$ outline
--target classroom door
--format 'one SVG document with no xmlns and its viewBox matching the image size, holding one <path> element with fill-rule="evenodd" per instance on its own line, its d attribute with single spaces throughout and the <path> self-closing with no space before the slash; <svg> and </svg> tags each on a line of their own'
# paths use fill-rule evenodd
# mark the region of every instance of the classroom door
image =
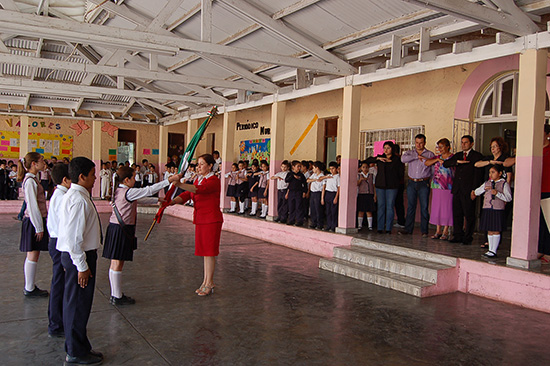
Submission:
<svg viewBox="0 0 550 366">
<path fill-rule="evenodd" d="M 117 160 L 119 163 L 123 163 L 127 161 L 131 164 L 135 163 L 135 155 L 137 135 L 136 130 L 128 130 L 118 129 L 117 156 Z"/>
<path fill-rule="evenodd" d="M 337 142 L 338 122 L 338 118 L 325 119 L 325 134 L 324 138 L 325 144 L 324 149 L 325 153 L 324 156 L 325 160 L 324 163 L 328 165 L 332 161 L 336 161 L 337 151 Z"/>
</svg>

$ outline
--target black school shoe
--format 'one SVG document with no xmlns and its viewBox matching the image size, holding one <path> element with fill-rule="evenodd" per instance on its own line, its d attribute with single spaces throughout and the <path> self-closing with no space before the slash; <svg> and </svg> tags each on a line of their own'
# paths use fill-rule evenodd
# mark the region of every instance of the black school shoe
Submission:
<svg viewBox="0 0 550 366">
<path fill-rule="evenodd" d="M 28 297 L 48 297 L 49 293 L 45 290 L 40 290 L 36 285 L 35 288 L 31 291 L 26 291 L 28 290 L 24 289 L 24 295 Z"/>
<path fill-rule="evenodd" d="M 55 330 L 57 331 L 48 332 L 48 337 L 51 338 L 65 338 L 64 330 Z"/>
<path fill-rule="evenodd" d="M 135 304 L 136 300 L 123 294 L 121 298 L 117 298 L 113 296 L 110 297 L 110 304 L 113 305 L 119 306 L 122 305 L 130 305 Z"/>
<path fill-rule="evenodd" d="M 103 361 L 103 354 L 92 350 L 88 355 L 80 357 L 74 357 L 67 354 L 66 356 L 64 365 L 100 365 Z"/>
</svg>

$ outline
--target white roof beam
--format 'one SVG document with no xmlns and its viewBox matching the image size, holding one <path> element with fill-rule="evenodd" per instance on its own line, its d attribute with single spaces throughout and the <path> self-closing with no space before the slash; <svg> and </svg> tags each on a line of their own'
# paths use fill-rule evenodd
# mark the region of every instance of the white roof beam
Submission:
<svg viewBox="0 0 550 366">
<path fill-rule="evenodd" d="M 152 31 L 159 29 L 164 29 L 165 23 L 168 19 L 176 10 L 182 2 L 182 0 L 169 0 L 167 4 L 164 7 L 150 23 L 147 27 L 147 30 Z"/>
<path fill-rule="evenodd" d="M 212 0 L 201 0 L 201 41 L 206 42 L 212 42 Z"/>
<path fill-rule="evenodd" d="M 141 98 L 151 98 L 161 100 L 171 100 L 185 102 L 191 102 L 211 104 L 216 104 L 216 101 L 209 98 L 166 93 L 150 92 L 146 92 L 124 89 L 124 90 L 113 88 L 68 84 L 64 84 L 52 82 L 35 81 L 20 79 L 0 77 L 0 90 L 6 90 L 11 92 L 32 93 L 47 93 L 51 95 L 65 96 L 74 96 L 76 92 L 80 96 L 99 99 L 104 95 L 114 95 Z"/>
<path fill-rule="evenodd" d="M 148 99 L 141 99 L 138 101 L 142 104 L 149 105 L 149 106 L 165 112 L 169 114 L 175 114 L 179 111 L 177 111 L 161 104 Z"/>
<path fill-rule="evenodd" d="M 513 0 L 494 0 L 493 3 L 502 2 L 502 5 L 506 4 L 506 8 L 510 10 L 514 7 L 517 11 L 513 11 L 515 14 L 510 14 L 503 11 L 498 11 L 486 6 L 471 2 L 467 0 L 401 0 L 428 8 L 463 19 L 470 20 L 486 26 L 516 35 L 521 36 L 532 34 L 540 31 L 539 27 L 527 16 L 520 16 L 518 11 L 523 13 L 513 2 Z"/>
<path fill-rule="evenodd" d="M 136 100 L 135 98 L 131 98 L 130 102 L 127 103 L 127 104 L 122 111 L 122 116 L 125 116 L 129 112 L 132 107 L 136 102 Z"/>
<path fill-rule="evenodd" d="M 2 8 L 6 10 L 17 11 L 19 11 L 19 9 L 13 0 L 0 0 L 0 5 L 2 5 Z"/>
<path fill-rule="evenodd" d="M 237 11 L 239 15 L 244 15 L 253 21 L 272 32 L 280 38 L 300 48 L 305 50 L 312 55 L 317 57 L 333 65 L 343 72 L 350 74 L 357 72 L 357 69 L 335 55 L 324 49 L 315 42 L 306 37 L 294 30 L 288 27 L 280 20 L 275 20 L 252 5 L 242 0 L 218 0 L 218 3 Z"/>
<path fill-rule="evenodd" d="M 179 26 L 198 13 L 201 9 L 201 4 L 199 3 L 196 5 L 185 14 L 169 25 L 167 28 L 168 32 L 173 30 Z"/>
</svg>

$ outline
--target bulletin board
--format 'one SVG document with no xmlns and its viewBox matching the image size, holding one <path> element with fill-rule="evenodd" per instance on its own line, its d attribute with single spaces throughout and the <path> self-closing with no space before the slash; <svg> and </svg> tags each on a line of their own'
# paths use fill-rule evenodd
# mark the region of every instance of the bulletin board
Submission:
<svg viewBox="0 0 550 366">
<path fill-rule="evenodd" d="M 70 159 L 72 158 L 73 150 L 73 136 L 59 134 L 29 133 L 28 140 L 28 152 L 37 152 L 43 155 L 45 159 L 50 159 L 53 155 L 59 159 L 66 157 Z M 20 133 L 17 131 L 0 131 L 0 157 L 5 158 L 19 158 L 20 144 Z"/>
<path fill-rule="evenodd" d="M 241 141 L 239 146 L 240 148 L 240 160 L 247 160 L 251 163 L 253 159 L 264 160 L 270 161 L 270 138 L 266 139 L 258 139 Z"/>
</svg>

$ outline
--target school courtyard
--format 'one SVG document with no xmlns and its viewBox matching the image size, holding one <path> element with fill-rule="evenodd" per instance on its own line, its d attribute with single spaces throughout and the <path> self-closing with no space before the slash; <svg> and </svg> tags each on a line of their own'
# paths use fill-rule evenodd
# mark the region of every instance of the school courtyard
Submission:
<svg viewBox="0 0 550 366">
<path fill-rule="evenodd" d="M 133 263 L 128 263 L 124 270 L 124 292 L 137 300 L 136 305 L 116 307 L 109 304 L 108 260 L 99 259 L 97 285 L 88 331 L 93 348 L 105 354 L 104 365 L 541 365 L 550 364 L 550 358 L 546 346 L 550 323 L 548 314 L 463 293 L 455 293 L 422 299 L 318 269 L 319 257 L 234 233 L 224 231 L 216 275 L 216 289 L 213 295 L 203 298 L 196 296 L 193 291 L 202 277 L 202 259 L 194 257 L 194 228 L 190 222 L 167 216 L 146 243 L 142 241 L 153 216 L 140 214 L 138 230 L 139 246 Z M 0 365 L 61 365 L 64 359 L 63 340 L 47 338 L 47 298 L 25 298 L 22 293 L 23 277 L 21 266 L 24 257 L 18 250 L 20 223 L 6 213 L 0 216 L 0 266 L 2 270 L 0 314 Z M 48 289 L 51 272 L 51 260 L 46 252 L 39 259 L 38 287 Z M 103 226 L 107 224 L 109 214 L 101 214 Z"/>
</svg>

